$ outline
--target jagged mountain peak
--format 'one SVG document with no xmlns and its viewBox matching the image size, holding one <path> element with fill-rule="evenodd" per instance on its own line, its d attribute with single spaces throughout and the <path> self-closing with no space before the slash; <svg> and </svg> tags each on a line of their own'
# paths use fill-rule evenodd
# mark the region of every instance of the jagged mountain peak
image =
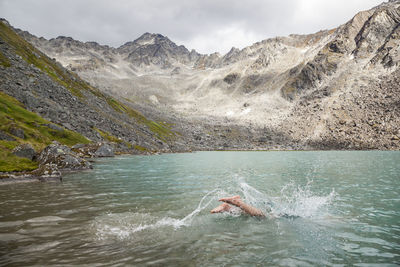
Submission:
<svg viewBox="0 0 400 267">
<path fill-rule="evenodd" d="M 172 42 L 169 38 L 164 36 L 160 34 L 157 34 L 147 32 L 143 34 L 138 38 L 133 41 L 129 41 L 119 47 L 118 46 L 118 50 L 125 52 L 128 50 L 131 50 L 143 45 L 149 45 L 158 44 L 162 42 Z"/>
<path fill-rule="evenodd" d="M 73 41 L 75 41 L 72 37 L 66 36 L 59 36 L 54 39 L 58 40 Z"/>
<path fill-rule="evenodd" d="M 118 53 L 124 56 L 124 58 L 136 66 L 142 66 L 155 65 L 165 69 L 166 68 L 173 68 L 177 64 L 189 64 L 197 59 L 200 55 L 195 50 L 189 51 L 184 45 L 178 45 L 162 34 L 158 34 L 146 32 L 134 41 L 128 42 L 118 48 L 117 49 Z"/>
<path fill-rule="evenodd" d="M 155 42 L 163 41 L 167 41 L 171 42 L 171 40 L 167 37 L 161 34 L 157 33 L 151 33 L 147 32 L 143 34 L 133 42 L 139 43 L 144 41 L 153 40 Z"/>
<path fill-rule="evenodd" d="M 166 48 L 170 47 L 171 48 L 175 48 L 177 47 L 181 49 L 189 51 L 186 47 L 182 45 L 178 45 L 169 39 L 168 37 L 158 33 L 151 33 L 147 32 L 143 34 L 138 38 L 133 41 L 126 42 L 126 43 L 117 48 L 120 53 L 127 53 L 132 52 L 139 47 L 144 46 L 149 46 L 154 45 L 163 46 Z"/>
</svg>

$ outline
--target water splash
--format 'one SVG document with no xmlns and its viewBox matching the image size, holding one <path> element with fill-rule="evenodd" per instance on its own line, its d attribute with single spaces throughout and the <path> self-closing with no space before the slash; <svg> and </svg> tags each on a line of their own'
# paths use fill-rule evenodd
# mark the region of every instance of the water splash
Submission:
<svg viewBox="0 0 400 267">
<path fill-rule="evenodd" d="M 96 218 L 92 226 L 96 231 L 95 236 L 100 240 L 112 239 L 114 238 L 122 240 L 130 238 L 134 234 L 146 230 L 156 229 L 165 226 L 172 226 L 181 225 L 180 220 L 174 219 L 169 217 L 163 218 L 157 221 L 156 218 L 146 213 L 137 213 L 127 212 L 117 214 L 111 213 Z"/>
<path fill-rule="evenodd" d="M 281 189 L 278 196 L 270 196 L 260 191 L 246 183 L 243 178 L 237 177 L 236 183 L 231 183 L 228 190 L 236 193 L 226 191 L 219 188 L 213 190 L 204 195 L 195 209 L 190 213 L 181 219 L 168 217 L 158 218 L 146 213 L 135 213 L 129 212 L 117 214 L 111 213 L 96 218 L 92 226 L 96 231 L 97 238 L 101 240 L 112 238 L 125 239 L 131 238 L 136 233 L 148 230 L 159 230 L 169 227 L 174 230 L 178 229 L 184 226 L 190 226 L 197 215 L 207 208 L 219 198 L 237 194 L 241 195 L 245 202 L 258 208 L 271 217 L 277 218 L 282 217 L 290 218 L 297 217 L 309 218 L 316 217 L 322 217 L 326 215 L 329 207 L 336 195 L 333 189 L 328 195 L 323 196 L 314 194 L 311 189 L 312 181 L 303 186 L 297 185 L 292 181 Z M 240 216 L 241 212 L 239 208 L 234 207 L 230 212 L 224 214 L 230 216 Z"/>
<path fill-rule="evenodd" d="M 300 185 L 296 185 L 293 181 L 284 186 L 280 191 L 280 196 L 274 199 L 275 204 L 272 211 L 280 216 L 304 217 L 302 218 L 322 217 L 328 215 L 330 206 L 333 202 L 336 194 L 333 188 L 330 193 L 326 195 L 316 195 L 312 190 L 312 185 L 313 181 L 309 180 L 306 185 L 302 186 Z"/>
<path fill-rule="evenodd" d="M 213 194 L 217 193 L 221 190 L 218 189 L 217 189 L 210 191 L 210 192 L 203 196 L 199 203 L 197 208 L 192 212 L 181 220 L 180 224 L 177 224 L 177 227 L 175 225 L 175 228 L 179 228 L 181 226 L 190 224 L 195 216 L 210 205 L 213 200 L 215 200 L 215 196 L 210 198 L 206 204 L 204 206 L 203 203 L 206 198 Z"/>
<path fill-rule="evenodd" d="M 137 213 L 129 212 L 116 214 L 112 213 L 97 217 L 91 227 L 96 231 L 95 235 L 99 240 L 103 240 L 111 238 L 116 238 L 121 240 L 130 238 L 134 234 L 146 230 L 152 230 L 164 227 L 171 227 L 175 230 L 183 226 L 189 226 L 193 220 L 199 213 L 210 205 L 212 201 L 214 201 L 218 193 L 219 189 L 215 189 L 204 195 L 196 208 L 188 215 L 181 219 L 166 217 L 159 219 L 146 213 Z"/>
<path fill-rule="evenodd" d="M 265 213 L 274 217 L 301 217 L 305 218 L 320 217 L 327 215 L 336 195 L 334 188 L 328 195 L 316 195 L 312 190 L 313 181 L 309 180 L 306 185 L 298 185 L 293 181 L 283 186 L 278 195 L 276 196 L 270 196 L 265 193 L 263 193 L 248 184 L 242 179 L 238 179 L 237 183 L 239 188 L 239 194 L 243 196 L 243 201 L 260 209 Z"/>
</svg>

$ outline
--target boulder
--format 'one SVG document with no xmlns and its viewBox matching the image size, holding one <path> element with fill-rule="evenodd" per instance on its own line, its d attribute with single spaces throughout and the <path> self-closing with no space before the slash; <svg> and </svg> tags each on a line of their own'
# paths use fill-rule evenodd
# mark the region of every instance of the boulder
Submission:
<svg viewBox="0 0 400 267">
<path fill-rule="evenodd" d="M 15 127 L 12 128 L 8 131 L 13 135 L 19 138 L 24 139 L 25 137 L 25 135 L 23 129 Z"/>
<path fill-rule="evenodd" d="M 29 160 L 33 160 L 34 156 L 35 156 L 36 152 L 32 146 L 31 144 L 23 144 L 18 146 L 11 152 L 15 155 L 19 157 L 23 157 L 29 159 Z"/>
<path fill-rule="evenodd" d="M 38 158 L 40 165 L 51 164 L 55 164 L 59 169 L 72 170 L 78 170 L 87 169 L 91 168 L 91 164 L 85 160 L 80 157 L 68 147 L 60 144 L 58 142 L 54 141 L 51 145 L 47 146 L 41 153 Z"/>
<path fill-rule="evenodd" d="M 15 141 L 16 139 L 4 132 L 0 130 L 0 140 L 11 141 Z"/>
<path fill-rule="evenodd" d="M 228 74 L 228 75 L 224 77 L 223 81 L 229 84 L 233 84 L 235 82 L 240 78 L 240 74 L 236 73 L 232 73 Z"/>
<path fill-rule="evenodd" d="M 31 173 L 35 176 L 40 177 L 40 180 L 46 180 L 50 178 L 56 178 L 61 179 L 61 173 L 59 169 L 56 164 L 50 163 L 46 163 L 48 164 L 40 165 L 38 169 L 35 170 Z"/>
<path fill-rule="evenodd" d="M 51 123 L 49 124 L 44 124 L 41 126 L 45 126 L 51 129 L 62 132 L 63 131 L 65 130 L 61 127 L 55 124 Z"/>
<path fill-rule="evenodd" d="M 95 157 L 113 157 L 114 155 L 114 149 L 111 145 L 107 144 L 103 144 L 101 145 L 100 145 L 98 149 L 97 149 L 95 153 Z"/>
<path fill-rule="evenodd" d="M 83 144 L 79 143 L 71 147 L 73 150 L 76 149 L 80 149 L 85 147 L 85 144 Z"/>
</svg>

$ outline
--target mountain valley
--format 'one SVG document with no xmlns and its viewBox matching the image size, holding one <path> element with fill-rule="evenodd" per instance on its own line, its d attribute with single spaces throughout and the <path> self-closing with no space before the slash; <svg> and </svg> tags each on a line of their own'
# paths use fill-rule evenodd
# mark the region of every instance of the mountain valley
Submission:
<svg viewBox="0 0 400 267">
<path fill-rule="evenodd" d="M 0 144 L 4 166 L 10 166 L 6 159 L 15 159 L 14 150 L 20 145 L 31 144 L 36 151 L 42 150 L 54 140 L 70 147 L 79 143 L 111 143 L 117 153 L 138 153 L 183 152 L 199 150 L 271 150 L 372 149 L 397 150 L 400 146 L 400 1 L 388 1 L 370 10 L 359 12 L 348 22 L 336 28 L 306 35 L 294 35 L 263 40 L 243 49 L 233 48 L 223 56 L 218 53 L 205 55 L 176 44 L 161 34 L 146 33 L 137 39 L 115 48 L 93 42 L 82 42 L 63 36 L 48 40 L 14 28 L 4 18 L 0 23 L 0 74 L 1 112 Z M 10 116 L 11 109 L 22 113 Z"/>
</svg>

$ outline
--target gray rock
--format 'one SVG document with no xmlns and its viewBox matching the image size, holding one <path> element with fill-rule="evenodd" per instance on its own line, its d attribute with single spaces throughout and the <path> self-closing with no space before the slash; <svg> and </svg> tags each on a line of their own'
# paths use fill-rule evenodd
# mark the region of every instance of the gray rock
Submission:
<svg viewBox="0 0 400 267">
<path fill-rule="evenodd" d="M 114 155 L 114 149 L 111 145 L 107 144 L 103 144 L 96 150 L 95 155 L 97 157 L 113 157 Z"/>
<path fill-rule="evenodd" d="M 54 141 L 51 145 L 47 146 L 41 153 L 38 158 L 40 165 L 55 164 L 59 169 L 74 170 L 87 169 L 91 168 L 91 164 L 85 160 L 81 158 L 74 152 L 68 147 L 60 144 L 58 142 Z"/>
<path fill-rule="evenodd" d="M 65 130 L 61 127 L 55 124 L 51 124 L 53 123 L 49 124 L 43 124 L 43 126 L 45 126 L 54 130 L 59 131 L 63 131 Z"/>
<path fill-rule="evenodd" d="M 39 168 L 33 171 L 32 174 L 36 176 L 40 177 L 40 180 L 44 181 L 50 178 L 51 179 L 55 178 L 60 179 L 61 179 L 61 173 L 57 165 L 58 164 L 50 163 L 46 163 L 48 164 L 40 165 Z"/>
<path fill-rule="evenodd" d="M 77 144 L 71 147 L 73 149 L 78 149 L 83 148 L 86 146 L 83 144 L 79 144 L 81 143 Z"/>
<path fill-rule="evenodd" d="M 62 124 L 65 128 L 70 129 L 70 130 L 73 129 L 73 128 L 70 123 L 66 122 Z"/>
<path fill-rule="evenodd" d="M 231 73 L 224 77 L 223 81 L 229 84 L 231 84 L 238 80 L 240 78 L 240 74 L 236 73 Z"/>
<path fill-rule="evenodd" d="M 16 127 L 12 127 L 10 130 L 10 133 L 13 135 L 22 139 L 26 138 L 25 137 L 24 131 L 20 128 Z"/>
<path fill-rule="evenodd" d="M 15 155 L 19 157 L 23 157 L 29 159 L 29 160 L 33 160 L 34 156 L 35 156 L 36 152 L 32 146 L 31 144 L 23 144 L 18 146 L 11 152 Z"/>
<path fill-rule="evenodd" d="M 16 139 L 4 132 L 0 130 L 0 140 L 11 141 L 15 141 Z"/>
</svg>

